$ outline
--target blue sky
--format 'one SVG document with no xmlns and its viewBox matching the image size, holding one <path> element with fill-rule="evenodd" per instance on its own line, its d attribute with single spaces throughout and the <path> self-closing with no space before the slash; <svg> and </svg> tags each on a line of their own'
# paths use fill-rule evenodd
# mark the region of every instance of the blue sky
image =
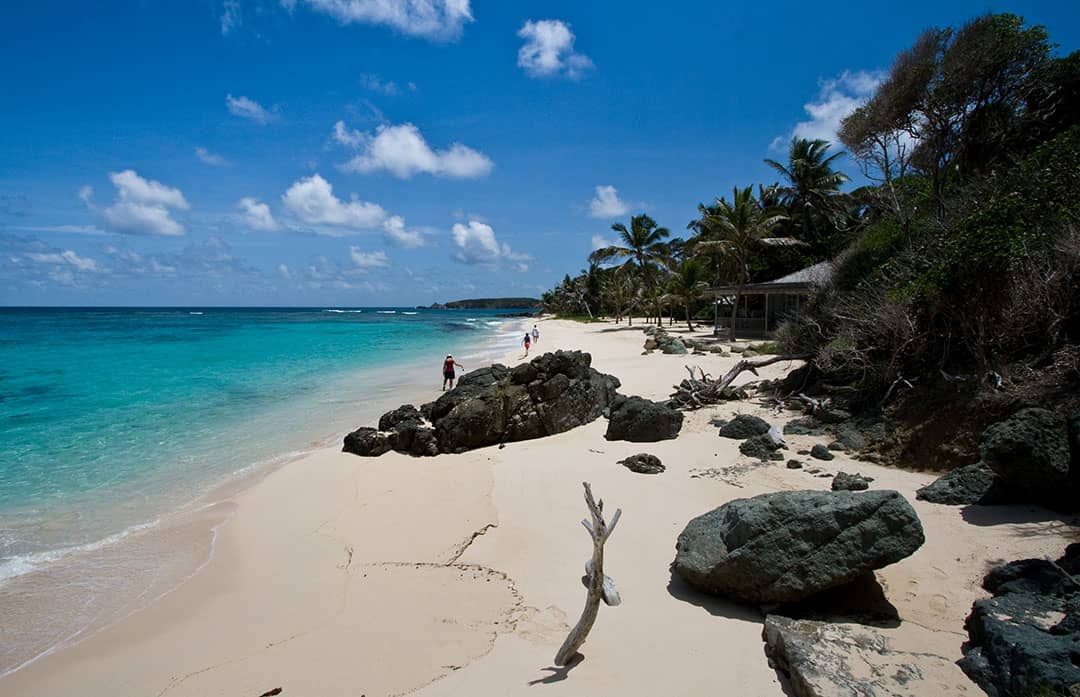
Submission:
<svg viewBox="0 0 1080 697">
<path fill-rule="evenodd" d="M 926 27 L 956 25 L 982 12 L 1012 11 L 1046 27 L 1064 55 L 1080 46 L 1077 12 L 1068 2 L 759 3 L 523 0 L 104 0 L 94 3 L 42 1 L 0 5 L 0 299 L 5 305 L 409 305 L 492 295 L 537 295 L 568 272 L 575 273 L 614 223 L 643 210 L 680 235 L 700 203 L 728 193 L 734 185 L 773 181 L 761 158 L 783 156 L 776 147 L 794 134 L 829 137 L 841 116 L 869 95 L 881 70 Z"/>
</svg>

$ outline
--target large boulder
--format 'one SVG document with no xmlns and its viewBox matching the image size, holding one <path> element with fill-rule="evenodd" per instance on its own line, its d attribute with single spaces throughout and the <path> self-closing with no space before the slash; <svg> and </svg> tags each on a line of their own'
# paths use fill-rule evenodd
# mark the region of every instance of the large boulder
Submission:
<svg viewBox="0 0 1080 697">
<path fill-rule="evenodd" d="M 769 433 L 770 427 L 769 423 L 759 417 L 747 414 L 737 414 L 731 421 L 721 424 L 719 430 L 719 435 L 726 438 L 737 439 L 746 439 L 758 435 L 764 435 Z"/>
<path fill-rule="evenodd" d="M 1073 477 L 1070 477 L 1071 457 L 1066 421 L 1063 416 L 1042 408 L 1030 408 L 1019 411 L 1003 421 L 993 424 L 985 429 L 978 442 L 982 462 L 1007 482 L 1014 500 L 1050 504 L 1076 505 Z"/>
<path fill-rule="evenodd" d="M 771 665 L 787 674 L 792 691 L 796 697 L 903 697 L 947 694 L 947 685 L 941 684 L 940 675 L 950 675 L 953 668 L 951 658 L 934 654 L 910 640 L 916 650 L 897 648 L 881 630 L 862 624 L 796 619 L 770 613 L 765 619 L 763 634 L 765 649 Z M 932 633 L 919 627 L 912 627 L 909 632 L 916 635 Z"/>
<path fill-rule="evenodd" d="M 681 429 L 683 421 L 683 413 L 664 403 L 655 402 L 636 396 L 626 397 L 619 394 L 611 405 L 608 427 L 604 437 L 608 440 L 623 440 L 633 442 L 653 442 L 675 438 Z"/>
<path fill-rule="evenodd" d="M 388 434 L 371 427 L 362 427 L 344 436 L 343 451 L 352 453 L 357 455 L 375 457 L 391 450 L 392 448 Z"/>
<path fill-rule="evenodd" d="M 959 662 L 960 668 L 991 697 L 1005 697 L 1013 695 L 1063 695 L 1080 694 L 1080 584 L 1062 572 L 1075 575 L 1080 569 L 1080 544 L 1073 544 L 1056 564 L 1040 559 L 1023 560 L 995 568 L 984 580 L 983 587 L 994 593 L 993 597 L 976 601 L 965 625 L 971 640 L 964 645 L 964 657 Z"/>
<path fill-rule="evenodd" d="M 390 449 L 414 455 L 463 452 L 474 448 L 540 437 L 565 431 L 598 418 L 613 402 L 619 382 L 617 378 L 600 373 L 591 367 L 590 353 L 557 351 L 539 356 L 512 369 L 496 364 L 466 373 L 459 379 L 457 387 L 444 393 L 436 401 L 416 407 L 405 405 L 383 415 L 379 422 L 379 429 L 361 429 L 347 437 L 346 450 L 360 454 L 380 454 Z"/>
<path fill-rule="evenodd" d="M 865 573 L 896 562 L 912 554 L 924 543 L 923 527 L 911 505 L 896 491 L 884 490 L 864 493 L 811 491 L 778 492 L 732 501 L 691 521 L 678 538 L 673 570 L 691 585 L 701 590 L 752 603 L 794 602 L 852 580 Z"/>
<path fill-rule="evenodd" d="M 983 463 L 979 462 L 952 470 L 916 492 L 916 499 L 947 505 L 965 505 L 976 504 L 989 505 L 1005 502 L 1006 493 L 1000 477 Z"/>
</svg>

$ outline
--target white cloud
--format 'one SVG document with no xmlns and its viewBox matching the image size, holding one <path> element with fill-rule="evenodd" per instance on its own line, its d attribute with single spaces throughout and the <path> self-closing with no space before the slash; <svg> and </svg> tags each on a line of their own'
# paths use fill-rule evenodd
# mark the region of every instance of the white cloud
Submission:
<svg viewBox="0 0 1080 697">
<path fill-rule="evenodd" d="M 177 236 L 184 234 L 184 228 L 171 217 L 172 210 L 188 210 L 190 206 L 179 189 L 164 185 L 154 180 L 147 180 L 132 170 L 110 173 L 110 179 L 117 190 L 117 197 L 113 204 L 101 212 L 110 229 L 119 233 Z"/>
<path fill-rule="evenodd" d="M 15 230 L 37 232 L 45 232 L 67 234 L 78 234 L 99 235 L 104 234 L 103 230 L 93 225 L 82 225 L 62 224 L 64 225 L 46 226 L 9 226 Z"/>
<path fill-rule="evenodd" d="M 593 234 L 591 240 L 592 250 L 594 251 L 611 246 L 613 246 L 613 242 L 599 234 Z"/>
<path fill-rule="evenodd" d="M 234 97 L 230 94 L 227 94 L 226 99 L 227 110 L 234 115 L 243 118 L 255 121 L 261 124 L 265 124 L 274 119 L 276 115 L 265 108 L 257 102 L 245 96 Z"/>
<path fill-rule="evenodd" d="M 407 229 L 404 220 L 401 216 L 391 216 L 383 222 L 384 237 L 397 246 L 409 249 L 417 248 L 425 245 L 425 241 L 421 232 Z"/>
<path fill-rule="evenodd" d="M 224 0 L 222 8 L 221 23 L 221 32 L 224 37 L 228 35 L 242 24 L 242 10 L 239 0 Z"/>
<path fill-rule="evenodd" d="M 395 82 L 381 80 L 378 75 L 372 74 L 362 74 L 360 77 L 360 83 L 363 88 L 373 92 L 389 96 L 395 96 L 400 94 L 401 90 Z"/>
<path fill-rule="evenodd" d="M 524 69 L 531 77 L 554 77 L 563 75 L 571 79 L 579 79 L 593 66 L 593 62 L 585 55 L 573 51 L 575 37 L 567 24 L 559 20 L 544 20 L 536 21 L 528 20 L 516 34 L 525 41 L 518 54 L 518 66 Z"/>
<path fill-rule="evenodd" d="M 286 208 L 306 223 L 318 225 L 328 225 L 354 229 L 373 229 L 379 227 L 387 218 L 385 210 L 377 204 L 354 199 L 348 202 L 344 202 L 333 195 L 332 186 L 317 173 L 311 176 L 297 180 L 281 197 Z"/>
<path fill-rule="evenodd" d="M 278 267 L 278 272 L 281 277 L 286 280 L 291 280 L 291 273 L 289 268 L 286 264 L 282 263 Z"/>
<path fill-rule="evenodd" d="M 299 0 L 305 5 L 316 11 L 330 15 L 342 24 L 358 23 L 390 26 L 407 35 L 437 40 L 449 40 L 460 36 L 463 25 L 473 20 L 470 7 L 470 0 Z M 282 4 L 290 10 L 297 4 L 297 0 L 282 0 Z"/>
<path fill-rule="evenodd" d="M 774 149 L 783 149 L 790 138 L 821 139 L 834 143 L 840 142 L 837 133 L 843 119 L 865 103 L 874 93 L 885 77 L 885 73 L 874 71 L 845 71 L 836 78 L 820 81 L 818 99 L 803 106 L 810 119 L 797 123 L 790 136 L 786 138 L 781 136 L 774 140 L 770 147 Z"/>
<path fill-rule="evenodd" d="M 454 143 L 446 150 L 433 150 L 416 127 L 410 123 L 393 126 L 379 126 L 373 134 L 348 129 L 342 121 L 335 123 L 333 137 L 338 143 L 360 151 L 353 159 L 341 166 L 344 171 L 368 173 L 385 170 L 400 178 L 408 178 L 418 173 L 457 178 L 476 178 L 488 174 L 494 165 L 487 156 L 460 143 Z"/>
<path fill-rule="evenodd" d="M 30 259 L 38 263 L 57 265 L 67 265 L 79 271 L 95 272 L 99 270 L 96 261 L 91 258 L 79 257 L 76 252 L 69 250 L 58 253 L 30 253 L 25 256 Z"/>
<path fill-rule="evenodd" d="M 503 260 L 518 262 L 523 262 L 531 260 L 531 256 L 513 252 L 508 245 L 499 243 L 491 226 L 471 219 L 467 224 L 455 223 L 452 228 L 452 237 L 459 249 L 455 258 L 465 264 L 492 266 Z"/>
<path fill-rule="evenodd" d="M 84 185 L 78 190 L 77 195 L 80 200 L 89 208 L 93 208 L 93 188 L 88 185 Z"/>
<path fill-rule="evenodd" d="M 254 197 L 244 197 L 238 203 L 241 213 L 240 218 L 241 222 L 251 229 L 263 231 L 274 231 L 279 230 L 281 226 L 273 217 L 268 204 L 259 202 Z"/>
<path fill-rule="evenodd" d="M 595 187 L 595 197 L 589 201 L 589 216 L 595 218 L 614 218 L 622 216 L 629 212 L 630 208 L 628 204 L 620 199 L 614 186 L 609 185 Z"/>
<path fill-rule="evenodd" d="M 222 156 L 212 152 L 201 146 L 196 146 L 194 151 L 198 159 L 204 163 L 212 166 L 221 167 L 228 167 L 231 163 Z"/>
<path fill-rule="evenodd" d="M 381 251 L 366 253 L 361 251 L 359 247 L 354 246 L 350 246 L 350 257 L 355 267 L 359 269 L 365 269 L 383 267 L 388 266 L 389 260 L 386 254 Z"/>
</svg>

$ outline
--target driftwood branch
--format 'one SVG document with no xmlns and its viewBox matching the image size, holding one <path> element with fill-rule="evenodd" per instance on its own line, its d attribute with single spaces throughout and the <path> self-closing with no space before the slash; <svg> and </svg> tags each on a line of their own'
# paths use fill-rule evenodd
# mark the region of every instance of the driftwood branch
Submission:
<svg viewBox="0 0 1080 697">
<path fill-rule="evenodd" d="M 614 530 L 621 515 L 621 509 L 617 509 L 610 522 L 605 522 L 603 515 L 603 500 L 598 503 L 594 500 L 589 483 L 584 482 L 585 500 L 591 516 L 591 522 L 583 520 L 582 524 L 590 534 L 593 544 L 593 555 L 585 564 L 587 594 L 585 607 L 579 620 L 569 634 L 556 655 L 554 662 L 558 666 L 566 666 L 584 642 L 596 619 L 601 600 L 610 606 L 618 605 L 621 601 L 613 580 L 603 574 L 603 546 Z"/>
<path fill-rule="evenodd" d="M 695 378 L 693 369 L 686 367 L 691 376 L 675 387 L 675 391 L 671 396 L 683 409 L 697 409 L 725 400 L 724 393 L 741 373 L 747 371 L 757 375 L 757 369 L 780 362 L 810 359 L 810 354 L 799 354 L 797 355 L 777 355 L 759 360 L 740 359 L 720 380 L 715 380 L 699 368 L 700 378 Z"/>
</svg>

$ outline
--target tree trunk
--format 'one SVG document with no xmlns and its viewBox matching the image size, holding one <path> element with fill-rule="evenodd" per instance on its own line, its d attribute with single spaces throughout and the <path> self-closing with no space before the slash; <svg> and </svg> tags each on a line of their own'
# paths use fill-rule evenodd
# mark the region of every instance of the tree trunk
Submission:
<svg viewBox="0 0 1080 697">
<path fill-rule="evenodd" d="M 689 331 L 693 331 L 693 326 L 691 322 L 690 303 L 687 299 L 685 306 L 686 319 Z"/>
</svg>

